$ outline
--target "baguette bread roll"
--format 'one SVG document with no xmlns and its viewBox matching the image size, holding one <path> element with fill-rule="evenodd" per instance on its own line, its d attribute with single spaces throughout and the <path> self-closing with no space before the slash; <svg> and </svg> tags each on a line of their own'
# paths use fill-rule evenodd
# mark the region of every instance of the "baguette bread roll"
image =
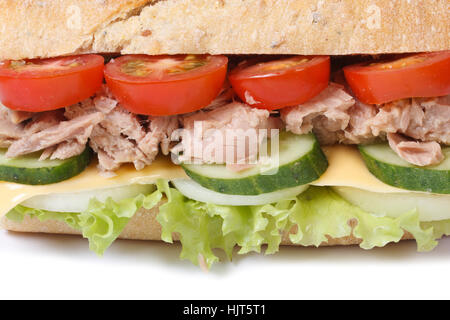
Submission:
<svg viewBox="0 0 450 320">
<path fill-rule="evenodd" d="M 0 4 L 0 59 L 40 58 L 91 52 L 131 54 L 135 53 L 156 54 L 202 53 L 221 54 L 261 54 L 338 55 L 395 53 L 449 50 L 450 46 L 449 0 L 242 0 L 65 0 L 61 1 L 47 0 L 2 0 Z M 121 234 L 121 239 L 160 240 L 161 228 L 155 218 L 158 208 L 149 211 L 139 210 Z M 42 222 L 28 217 L 20 224 L 2 217 L 0 226 L 11 231 L 68 234 L 80 234 L 61 222 L 53 221 Z M 360 240 L 352 236 L 331 240 L 321 245 L 345 245 L 360 244 Z M 284 233 L 282 244 L 291 245 L 288 235 Z M 403 239 L 413 239 L 412 235 L 406 232 Z"/>
<path fill-rule="evenodd" d="M 445 0 L 251 0 L 86 0 L 31 0 L 25 1 L 5 0 L 0 2 L 0 59 L 16 59 L 58 56 L 76 53 L 96 52 L 161 54 L 196 53 L 229 54 L 325 54 L 329 55 L 370 54 L 448 50 L 450 46 L 449 1 Z"/>
<path fill-rule="evenodd" d="M 161 227 L 156 219 L 158 209 L 157 207 L 151 210 L 140 209 L 134 216 L 127 225 L 120 236 L 119 239 L 144 240 L 161 240 Z M 27 216 L 24 221 L 20 223 L 9 220 L 4 217 L 0 220 L 0 227 L 10 231 L 21 232 L 46 233 L 60 234 L 79 235 L 80 233 L 62 222 L 56 221 L 51 221 L 41 222 L 36 218 L 31 218 Z M 321 244 L 321 246 L 352 245 L 360 244 L 361 240 L 352 236 L 340 238 L 329 238 L 329 241 Z M 283 234 L 282 245 L 295 245 L 289 239 L 288 234 Z M 406 232 L 401 240 L 409 240 L 414 239 L 412 235 Z M 174 233 L 174 240 L 178 240 L 177 235 Z"/>
</svg>

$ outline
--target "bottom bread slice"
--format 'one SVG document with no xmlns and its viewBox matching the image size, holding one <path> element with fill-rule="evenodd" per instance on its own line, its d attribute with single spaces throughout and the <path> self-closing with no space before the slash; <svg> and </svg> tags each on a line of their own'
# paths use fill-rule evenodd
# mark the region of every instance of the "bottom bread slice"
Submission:
<svg viewBox="0 0 450 320">
<path fill-rule="evenodd" d="M 140 240 L 161 240 L 161 227 L 156 218 L 158 211 L 158 206 L 150 210 L 140 209 L 130 221 L 123 231 L 119 238 L 123 239 Z M 47 233 L 52 234 L 65 234 L 78 235 L 81 233 L 62 222 L 49 220 L 49 221 L 42 222 L 35 218 L 26 217 L 22 222 L 15 222 L 3 217 L 0 221 L 0 227 L 7 230 L 17 232 Z M 328 242 L 323 242 L 320 246 L 351 245 L 361 244 L 361 240 L 352 236 L 338 238 L 329 238 Z M 288 234 L 283 234 L 282 245 L 298 245 L 292 243 L 289 239 Z M 410 240 L 415 238 L 410 233 L 406 232 L 401 240 Z M 174 233 L 174 240 L 178 240 L 177 235 Z"/>
</svg>

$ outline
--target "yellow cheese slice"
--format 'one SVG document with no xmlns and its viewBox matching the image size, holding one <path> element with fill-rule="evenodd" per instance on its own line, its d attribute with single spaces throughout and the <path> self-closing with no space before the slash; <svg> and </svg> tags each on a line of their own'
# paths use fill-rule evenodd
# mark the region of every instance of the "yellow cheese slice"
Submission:
<svg viewBox="0 0 450 320">
<path fill-rule="evenodd" d="M 91 164 L 87 169 L 80 174 L 68 180 L 53 184 L 37 186 L 24 185 L 6 182 L 0 182 L 0 218 L 10 210 L 25 200 L 37 195 L 41 195 L 59 193 L 70 193 L 96 189 L 109 188 L 117 187 L 132 184 L 150 184 L 161 178 L 166 179 L 187 178 L 183 169 L 179 166 L 172 163 L 169 158 L 159 157 L 151 165 L 146 167 L 142 170 L 138 171 L 131 165 L 122 166 L 119 170 L 116 171 L 114 176 L 109 177 L 99 173 L 95 163 Z"/>
<path fill-rule="evenodd" d="M 388 193 L 407 193 L 411 191 L 390 186 L 377 179 L 368 170 L 357 148 L 353 146 L 341 145 L 336 145 L 334 146 L 324 147 L 322 148 L 327 157 L 329 164 L 327 171 L 316 181 L 310 184 L 318 186 L 344 186 L 357 188 L 373 192 Z"/>
<path fill-rule="evenodd" d="M 168 157 L 158 157 L 153 163 L 142 170 L 138 171 L 131 165 L 121 167 L 112 178 L 98 173 L 95 162 L 78 176 L 62 182 L 50 185 L 36 186 L 23 185 L 5 182 L 0 182 L 0 217 L 25 200 L 37 195 L 60 193 L 70 193 L 103 188 L 109 188 L 132 184 L 150 184 L 161 178 L 163 179 L 188 178 L 182 168 L 172 163 Z M 376 179 L 367 169 L 358 151 L 355 147 L 339 145 L 323 148 L 329 162 L 329 167 L 323 176 L 312 184 L 319 186 L 348 186 L 375 192 L 391 193 L 410 192 L 406 190 L 391 187 Z"/>
</svg>

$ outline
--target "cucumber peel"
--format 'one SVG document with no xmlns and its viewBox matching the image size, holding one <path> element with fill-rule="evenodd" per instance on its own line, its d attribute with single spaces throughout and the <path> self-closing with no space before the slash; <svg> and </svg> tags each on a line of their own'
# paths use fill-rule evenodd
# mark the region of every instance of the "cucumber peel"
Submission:
<svg viewBox="0 0 450 320">
<path fill-rule="evenodd" d="M 307 184 L 316 180 L 326 171 L 328 164 L 326 157 L 321 149 L 317 140 L 313 134 L 301 135 L 296 135 L 292 133 L 282 132 L 279 137 L 279 158 L 278 167 L 275 174 L 270 173 L 275 167 L 264 168 L 258 165 L 242 172 L 233 172 L 224 165 L 206 165 L 182 164 L 182 166 L 188 176 L 202 186 L 209 189 L 220 193 L 236 195 L 257 195 Z"/>
<path fill-rule="evenodd" d="M 389 185 L 408 190 L 442 194 L 450 194 L 450 147 L 443 148 L 443 152 L 445 156 L 444 162 L 436 166 L 424 167 L 420 167 L 410 164 L 402 159 L 390 148 L 388 144 L 374 144 L 372 145 L 359 146 L 360 152 L 369 171 L 378 179 Z"/>
<path fill-rule="evenodd" d="M 66 180 L 79 174 L 89 165 L 92 155 L 90 148 L 86 147 L 86 149 L 79 155 L 63 160 L 39 160 L 40 153 L 35 153 L 21 157 L 9 159 L 5 157 L 6 150 L 0 150 L 0 181 L 5 181 L 30 185 L 43 185 L 55 183 Z"/>
</svg>

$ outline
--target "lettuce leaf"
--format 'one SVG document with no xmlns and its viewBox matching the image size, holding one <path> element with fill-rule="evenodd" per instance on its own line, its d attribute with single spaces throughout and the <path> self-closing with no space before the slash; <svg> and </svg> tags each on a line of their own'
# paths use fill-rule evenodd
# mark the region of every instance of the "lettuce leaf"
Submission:
<svg viewBox="0 0 450 320">
<path fill-rule="evenodd" d="M 100 256 L 102 256 L 107 248 L 114 242 L 137 211 L 142 207 L 150 209 L 157 205 L 160 201 L 162 197 L 162 192 L 156 191 L 149 196 L 140 195 L 133 199 L 125 199 L 117 202 L 109 198 L 103 203 L 94 198 L 92 198 L 86 211 L 78 213 L 55 212 L 29 208 L 18 205 L 6 215 L 8 219 L 20 222 L 27 216 L 33 218 L 37 218 L 41 221 L 54 220 L 65 222 L 66 224 L 82 233 L 83 237 L 89 240 L 90 249 Z"/>
<path fill-rule="evenodd" d="M 444 236 L 450 236 L 450 220 L 445 220 L 443 221 L 423 222 L 420 224 L 425 228 L 432 228 L 433 230 L 434 237 L 435 239 L 439 239 L 443 237 Z"/>
<path fill-rule="evenodd" d="M 347 202 L 329 188 L 314 187 L 299 196 L 290 215 L 291 222 L 298 227 L 297 233 L 289 235 L 292 242 L 306 246 L 314 245 L 319 246 L 322 242 L 327 241 L 327 236 L 338 238 L 351 235 L 353 226 L 353 235 L 362 240 L 360 247 L 364 249 L 371 249 L 375 247 L 382 247 L 391 242 L 399 242 L 404 234 L 404 230 L 413 234 L 417 241 L 419 251 L 427 251 L 433 249 L 437 244 L 433 235 L 433 230 L 429 228 L 423 229 L 420 224 L 418 214 L 414 211 L 405 213 L 397 218 L 381 217 L 370 214 Z"/>
<path fill-rule="evenodd" d="M 134 198 L 116 202 L 109 198 L 104 203 L 92 198 L 87 211 L 79 213 L 62 213 L 39 210 L 18 206 L 6 215 L 10 219 L 20 221 L 27 215 L 44 221 L 49 220 L 63 221 L 73 228 L 81 231 L 84 237 L 89 239 L 90 248 L 100 256 L 121 233 L 129 221 L 140 208 L 152 209 L 166 196 L 167 201 L 159 207 L 158 221 L 162 227 L 162 240 L 172 243 L 175 236 L 182 244 L 181 259 L 186 259 L 197 265 L 204 261 L 208 267 L 219 260 L 213 250 L 222 249 L 231 261 L 235 246 L 240 248 L 239 253 L 260 252 L 266 244 L 265 254 L 272 254 L 278 251 L 283 236 L 289 233 L 289 238 L 293 243 L 309 246 L 318 246 L 330 237 L 337 238 L 353 235 L 361 240 L 360 248 L 369 249 L 400 241 L 406 230 L 415 236 L 419 252 L 433 249 L 437 244 L 436 240 L 444 235 L 450 235 L 450 220 L 438 222 L 420 223 L 418 214 L 414 211 L 407 212 L 397 218 L 381 217 L 370 214 L 347 202 L 327 187 L 311 187 L 299 196 L 268 205 L 239 207 L 215 205 L 196 201 L 186 198 L 177 190 L 170 187 L 167 181 L 159 180 L 157 184 L 157 190 L 149 195 L 140 195 Z"/>
<path fill-rule="evenodd" d="M 79 218 L 78 220 L 79 213 L 57 212 L 35 209 L 19 205 L 7 213 L 6 217 L 10 220 L 18 222 L 22 222 L 26 215 L 32 218 L 38 218 L 42 222 L 50 220 L 54 220 L 64 222 L 71 227 L 79 231 Z"/>
<path fill-rule="evenodd" d="M 186 259 L 197 265 L 202 257 L 209 267 L 218 260 L 212 249 L 223 249 L 230 259 L 233 247 L 240 246 L 239 255 L 253 251 L 260 252 L 263 245 L 267 245 L 266 254 L 277 253 L 283 234 L 291 231 L 289 238 L 294 243 L 308 246 L 313 245 L 318 246 L 330 237 L 337 238 L 353 235 L 361 240 L 360 248 L 367 249 L 384 246 L 389 243 L 400 241 L 406 231 L 412 233 L 416 239 L 419 251 L 427 251 L 433 249 L 437 244 L 433 226 L 420 224 L 418 212 L 407 212 L 397 218 L 381 217 L 370 214 L 347 202 L 329 188 L 323 187 L 310 187 L 307 191 L 295 198 L 264 206 L 238 207 L 222 206 L 202 203 L 185 198 L 178 190 L 169 188 L 167 184 L 162 188 L 169 201 L 160 207 L 157 219 L 162 226 L 164 241 L 173 242 L 172 234 L 177 233 L 183 246 L 181 258 Z M 163 186 L 158 185 L 160 191 Z M 446 230 L 450 231 L 450 224 Z"/>
<path fill-rule="evenodd" d="M 163 189 L 169 201 L 159 207 L 159 214 L 156 218 L 162 227 L 162 240 L 172 243 L 174 233 L 178 234 L 183 247 L 180 258 L 189 260 L 198 266 L 199 261 L 204 259 L 209 268 L 219 258 L 213 253 L 213 249 L 223 249 L 230 260 L 233 250 L 236 245 L 240 246 L 240 255 L 253 251 L 260 252 L 262 244 L 267 244 L 269 253 L 277 252 L 281 239 L 280 229 L 284 226 L 282 221 L 287 219 L 287 209 L 275 209 L 277 206 L 247 207 L 219 206 L 187 199 L 177 190 L 166 186 L 157 185 L 159 190 Z"/>
</svg>

